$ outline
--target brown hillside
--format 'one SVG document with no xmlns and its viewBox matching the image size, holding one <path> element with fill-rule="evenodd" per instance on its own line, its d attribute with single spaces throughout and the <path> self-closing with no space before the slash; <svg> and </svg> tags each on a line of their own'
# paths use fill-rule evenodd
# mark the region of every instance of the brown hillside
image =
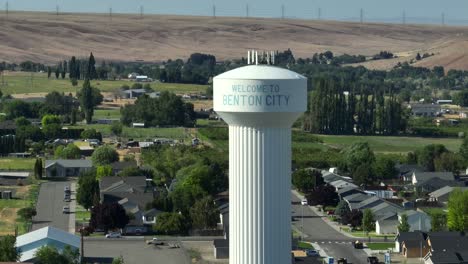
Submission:
<svg viewBox="0 0 468 264">
<path fill-rule="evenodd" d="M 387 50 L 399 55 L 399 59 L 367 62 L 363 64 L 370 68 L 388 69 L 400 61 L 408 61 L 415 57 L 417 52 L 428 52 L 436 55 L 415 64 L 430 67 L 440 64 L 448 68 L 468 69 L 468 27 L 449 27 L 414 25 L 368 24 L 322 21 L 199 17 L 147 15 L 142 19 L 135 15 L 114 15 L 111 22 L 107 15 L 63 14 L 59 16 L 43 13 L 18 12 L 9 14 L 8 20 L 0 16 L 0 61 L 18 62 L 28 60 L 53 64 L 59 60 L 68 59 L 71 55 L 86 56 L 92 51 L 98 59 L 129 61 L 158 61 L 177 58 L 187 58 L 193 51 L 214 54 L 218 59 L 237 58 L 245 55 L 247 49 L 280 50 L 291 48 L 297 57 L 310 57 L 313 53 L 330 50 L 338 54 L 342 53 L 372 55 L 382 50 Z"/>
</svg>

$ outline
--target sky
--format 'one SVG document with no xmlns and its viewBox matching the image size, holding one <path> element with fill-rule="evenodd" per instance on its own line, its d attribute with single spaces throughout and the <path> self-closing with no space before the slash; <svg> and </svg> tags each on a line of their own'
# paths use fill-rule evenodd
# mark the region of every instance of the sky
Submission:
<svg viewBox="0 0 468 264">
<path fill-rule="evenodd" d="M 7 2 L 10 10 L 37 11 L 55 11 L 57 4 L 62 12 L 108 13 L 111 6 L 114 13 L 139 13 L 142 5 L 144 13 L 161 14 L 197 15 L 213 15 L 213 5 L 216 6 L 216 16 L 246 16 L 247 4 L 249 11 L 249 15 L 253 17 L 281 17 L 283 5 L 285 17 L 291 18 L 312 19 L 317 19 L 320 8 L 321 19 L 335 20 L 356 21 L 360 20 L 360 11 L 362 7 L 365 21 L 401 23 L 403 19 L 403 13 L 405 13 L 407 23 L 424 23 L 441 24 L 443 15 L 446 24 L 459 24 L 468 25 L 468 0 L 462 0 L 288 0 L 255 0 L 249 1 L 215 0 L 80 0 L 0 0 L 0 10 L 4 10 Z"/>
</svg>

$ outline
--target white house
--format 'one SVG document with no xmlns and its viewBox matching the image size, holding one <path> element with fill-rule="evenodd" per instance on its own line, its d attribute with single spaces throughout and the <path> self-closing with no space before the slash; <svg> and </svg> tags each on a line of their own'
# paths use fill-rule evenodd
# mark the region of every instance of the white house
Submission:
<svg viewBox="0 0 468 264">
<path fill-rule="evenodd" d="M 55 247 L 59 252 L 63 251 L 66 246 L 68 246 L 79 251 L 80 251 L 80 238 L 77 236 L 56 228 L 49 226 L 27 233 L 16 238 L 16 247 L 17 251 L 21 252 L 20 262 L 33 262 L 35 254 L 40 247 L 44 246 L 51 246 Z"/>
</svg>

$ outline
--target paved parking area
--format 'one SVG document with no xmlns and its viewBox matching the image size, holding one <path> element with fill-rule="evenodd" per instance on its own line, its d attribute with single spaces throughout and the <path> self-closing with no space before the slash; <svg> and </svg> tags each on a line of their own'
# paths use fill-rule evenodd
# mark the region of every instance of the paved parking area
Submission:
<svg viewBox="0 0 468 264">
<path fill-rule="evenodd" d="M 182 248 L 176 248 L 172 249 L 167 246 L 161 246 L 147 245 L 143 240 L 113 239 L 109 239 L 105 240 L 84 240 L 84 253 L 85 257 L 110 258 L 116 258 L 120 256 L 123 256 L 125 263 L 144 263 L 167 264 L 187 264 L 191 263 L 187 252 Z"/>
<path fill-rule="evenodd" d="M 36 207 L 37 213 L 33 220 L 32 230 L 36 230 L 46 226 L 51 226 L 67 231 L 71 229 L 70 225 L 71 219 L 70 218 L 70 214 L 62 214 L 63 206 L 71 204 L 63 201 L 64 197 L 64 186 L 71 186 L 72 182 L 66 181 L 62 182 L 48 182 L 41 184 L 39 195 Z M 74 215 L 74 208 L 70 208 L 70 213 Z M 74 200 L 74 193 L 72 197 Z"/>
</svg>

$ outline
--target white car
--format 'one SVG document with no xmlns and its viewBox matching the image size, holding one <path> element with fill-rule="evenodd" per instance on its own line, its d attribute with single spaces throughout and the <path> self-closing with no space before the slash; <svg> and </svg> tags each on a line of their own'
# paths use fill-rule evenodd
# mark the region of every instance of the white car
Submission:
<svg viewBox="0 0 468 264">
<path fill-rule="evenodd" d="M 107 234 L 104 236 L 107 238 L 121 238 L 121 233 L 119 232 L 111 232 Z"/>
<path fill-rule="evenodd" d="M 70 212 L 70 207 L 68 206 L 64 206 L 62 212 L 64 214 L 69 214 Z"/>
<path fill-rule="evenodd" d="M 306 200 L 305 198 L 301 200 L 301 205 L 308 205 L 308 203 L 307 198 Z"/>
</svg>

